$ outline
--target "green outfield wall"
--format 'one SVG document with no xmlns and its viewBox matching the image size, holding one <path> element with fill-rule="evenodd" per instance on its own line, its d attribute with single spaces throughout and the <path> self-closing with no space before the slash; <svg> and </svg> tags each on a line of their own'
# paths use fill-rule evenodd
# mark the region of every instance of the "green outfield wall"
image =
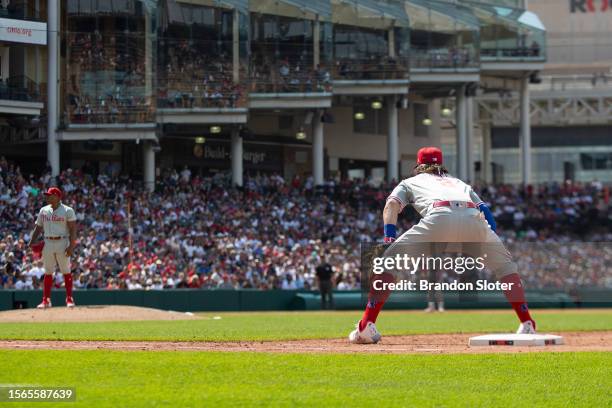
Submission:
<svg viewBox="0 0 612 408">
<path fill-rule="evenodd" d="M 270 291 L 248 290 L 201 290 L 179 289 L 158 291 L 116 291 L 94 290 L 76 291 L 74 296 L 78 305 L 86 306 L 107 305 L 129 305 L 179 311 L 254 311 L 277 310 L 320 310 L 320 295 L 316 292 L 274 290 Z M 531 307 L 552 308 L 596 307 L 612 307 L 612 289 L 584 289 L 571 295 L 553 290 L 527 291 L 527 296 Z M 450 292 L 444 294 L 445 306 L 450 309 L 505 308 L 507 304 L 503 294 L 494 292 L 478 293 Z M 40 290 L 28 291 L 0 290 L 0 310 L 35 307 L 40 301 L 42 294 Z M 422 309 L 426 303 L 426 294 L 419 292 L 394 293 L 390 298 L 385 308 L 392 309 Z M 360 291 L 343 291 L 334 293 L 335 309 L 342 310 L 361 309 L 365 302 Z M 55 306 L 64 306 L 64 291 L 53 291 L 52 302 Z"/>
</svg>

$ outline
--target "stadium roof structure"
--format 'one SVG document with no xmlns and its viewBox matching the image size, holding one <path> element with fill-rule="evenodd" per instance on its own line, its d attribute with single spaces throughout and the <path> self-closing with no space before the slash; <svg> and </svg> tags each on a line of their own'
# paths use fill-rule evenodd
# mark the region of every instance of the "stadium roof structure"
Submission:
<svg viewBox="0 0 612 408">
<path fill-rule="evenodd" d="M 465 24 L 478 28 L 480 27 L 480 22 L 476 15 L 467 7 L 459 3 L 450 3 L 439 0 L 409 0 L 409 2 L 421 3 L 427 7 L 438 12 L 448 14 Z"/>
<path fill-rule="evenodd" d="M 449 29 L 449 20 L 453 25 L 460 24 L 474 31 L 478 31 L 480 27 L 480 21 L 469 9 L 453 3 L 448 3 L 426 0 L 408 0 L 404 2 L 404 7 L 411 21 L 411 29 L 430 31 L 436 31 L 447 32 Z"/>
<path fill-rule="evenodd" d="M 330 0 L 252 0 L 248 2 L 248 11 L 265 14 L 275 14 L 288 17 L 303 18 L 310 20 L 317 20 L 330 21 L 332 12 Z"/>
<path fill-rule="evenodd" d="M 322 19 L 327 20 L 331 19 L 332 9 L 330 0 L 279 0 L 282 2 L 293 5 L 297 7 L 303 8 L 310 11 L 315 14 Z"/>
<path fill-rule="evenodd" d="M 470 6 L 476 14 L 480 14 L 480 18 L 482 18 L 482 12 L 489 14 L 489 16 L 497 18 L 504 22 L 516 27 L 524 27 L 540 31 L 546 31 L 546 28 L 539 18 L 535 13 L 521 9 L 503 6 L 499 6 L 473 1 L 467 1 L 466 5 Z"/>
<path fill-rule="evenodd" d="M 404 7 L 404 1 L 396 0 L 331 0 L 332 10 L 332 20 L 334 23 L 366 27 L 368 28 L 387 29 L 393 27 L 401 27 L 408 28 L 410 25 L 410 19 Z"/>
<path fill-rule="evenodd" d="M 249 9 L 249 0 L 176 0 L 177 3 L 182 3 L 198 5 L 213 7 L 217 7 L 224 8 L 235 9 L 243 13 L 247 13 Z"/>
</svg>

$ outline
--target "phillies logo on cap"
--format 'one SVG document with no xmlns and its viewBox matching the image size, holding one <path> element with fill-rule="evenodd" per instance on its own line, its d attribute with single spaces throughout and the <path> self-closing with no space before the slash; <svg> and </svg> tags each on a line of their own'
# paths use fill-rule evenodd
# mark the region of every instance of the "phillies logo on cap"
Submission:
<svg viewBox="0 0 612 408">
<path fill-rule="evenodd" d="M 43 194 L 47 196 L 52 195 L 56 196 L 61 199 L 62 195 L 62 193 L 60 189 L 56 187 L 51 187 Z"/>
<path fill-rule="evenodd" d="M 442 152 L 439 148 L 435 147 L 424 147 L 419 150 L 417 154 L 417 164 L 442 164 L 443 160 Z"/>
</svg>

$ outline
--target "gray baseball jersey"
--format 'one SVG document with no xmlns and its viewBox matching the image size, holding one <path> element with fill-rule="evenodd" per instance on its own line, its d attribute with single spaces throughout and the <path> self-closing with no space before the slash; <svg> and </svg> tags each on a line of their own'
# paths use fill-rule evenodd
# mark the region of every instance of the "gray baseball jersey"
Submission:
<svg viewBox="0 0 612 408">
<path fill-rule="evenodd" d="M 424 217 L 430 212 L 435 201 L 462 201 L 467 202 L 471 201 L 477 205 L 483 202 L 469 185 L 458 179 L 451 176 L 439 176 L 426 173 L 423 173 L 416 176 L 408 178 L 402 181 L 397 185 L 389 196 L 387 200 L 396 200 L 401 206 L 401 210 L 408 205 L 412 205 L 419 214 Z"/>
<path fill-rule="evenodd" d="M 41 208 L 36 221 L 36 225 L 43 228 L 45 237 L 69 237 L 69 232 L 67 222 L 72 221 L 76 221 L 75 211 L 70 207 L 60 203 L 57 209 L 53 210 L 52 206 L 48 205 Z"/>
<path fill-rule="evenodd" d="M 470 186 L 460 180 L 450 176 L 439 176 L 428 174 L 421 174 L 402 181 L 393 191 L 387 200 L 396 200 L 403 208 L 410 203 L 423 217 L 419 222 L 399 237 L 385 252 L 385 256 L 392 257 L 398 254 L 407 254 L 412 257 L 427 256 L 434 255 L 438 251 L 462 252 L 472 257 L 482 257 L 487 268 L 500 276 L 516 273 L 517 267 L 498 236 L 491 229 L 486 221 L 482 218 L 479 210 L 474 208 L 466 208 L 440 207 L 433 211 L 433 202 L 438 201 L 457 201 L 481 203 L 481 199 L 475 194 Z M 458 243 L 459 245 L 446 245 L 449 243 Z M 442 246 L 433 245 L 438 243 Z"/>
</svg>

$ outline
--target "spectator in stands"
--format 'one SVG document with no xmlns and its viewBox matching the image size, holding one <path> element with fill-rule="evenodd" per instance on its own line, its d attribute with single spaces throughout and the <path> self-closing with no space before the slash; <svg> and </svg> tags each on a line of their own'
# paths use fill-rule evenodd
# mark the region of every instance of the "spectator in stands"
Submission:
<svg viewBox="0 0 612 408">
<path fill-rule="evenodd" d="M 334 283 L 333 285 L 334 272 L 333 268 L 328 261 L 327 255 L 324 260 L 321 264 L 316 267 L 316 275 L 320 294 L 321 298 L 321 310 L 333 309 L 334 305 L 333 297 L 333 293 Z"/>
<path fill-rule="evenodd" d="M 221 174 L 206 178 L 196 175 L 186 177 L 175 170 L 163 171 L 154 194 L 144 191 L 138 183 L 113 171 L 96 175 L 66 170 L 59 175 L 59 183 L 67 191 L 66 202 L 77 210 L 82 230 L 74 267 L 76 288 L 101 289 L 217 288 L 222 287 L 268 289 L 294 288 L 306 290 L 317 287 L 317 268 L 323 261 L 320 254 L 326 254 L 328 264 L 336 266 L 342 288 L 358 289 L 360 285 L 360 243 L 379 239 L 380 229 L 377 220 L 390 185 L 373 186 L 366 180 L 343 180 L 332 182 L 315 192 L 311 178 L 294 178 L 290 183 L 277 175 L 246 177 L 244 189 L 233 189 L 229 175 Z M 519 262 L 519 268 L 527 272 L 526 280 L 531 287 L 562 287 L 566 285 L 612 285 L 608 271 L 612 257 L 607 248 L 594 248 L 576 241 L 603 242 L 612 240 L 610 229 L 611 216 L 608 187 L 599 182 L 589 183 L 555 183 L 524 188 L 507 185 L 479 185 L 480 196 L 489 203 L 498 221 L 500 233 Z M 51 178 L 48 172 L 36 177 L 25 177 L 18 166 L 0 157 L 0 287 L 13 288 L 23 273 L 34 288 L 39 288 L 40 264 L 25 246 L 41 200 L 40 190 L 49 186 Z M 408 208 L 402 215 L 399 230 L 407 230 L 419 217 Z M 127 204 L 128 196 L 131 202 L 132 248 L 129 243 Z"/>
</svg>

